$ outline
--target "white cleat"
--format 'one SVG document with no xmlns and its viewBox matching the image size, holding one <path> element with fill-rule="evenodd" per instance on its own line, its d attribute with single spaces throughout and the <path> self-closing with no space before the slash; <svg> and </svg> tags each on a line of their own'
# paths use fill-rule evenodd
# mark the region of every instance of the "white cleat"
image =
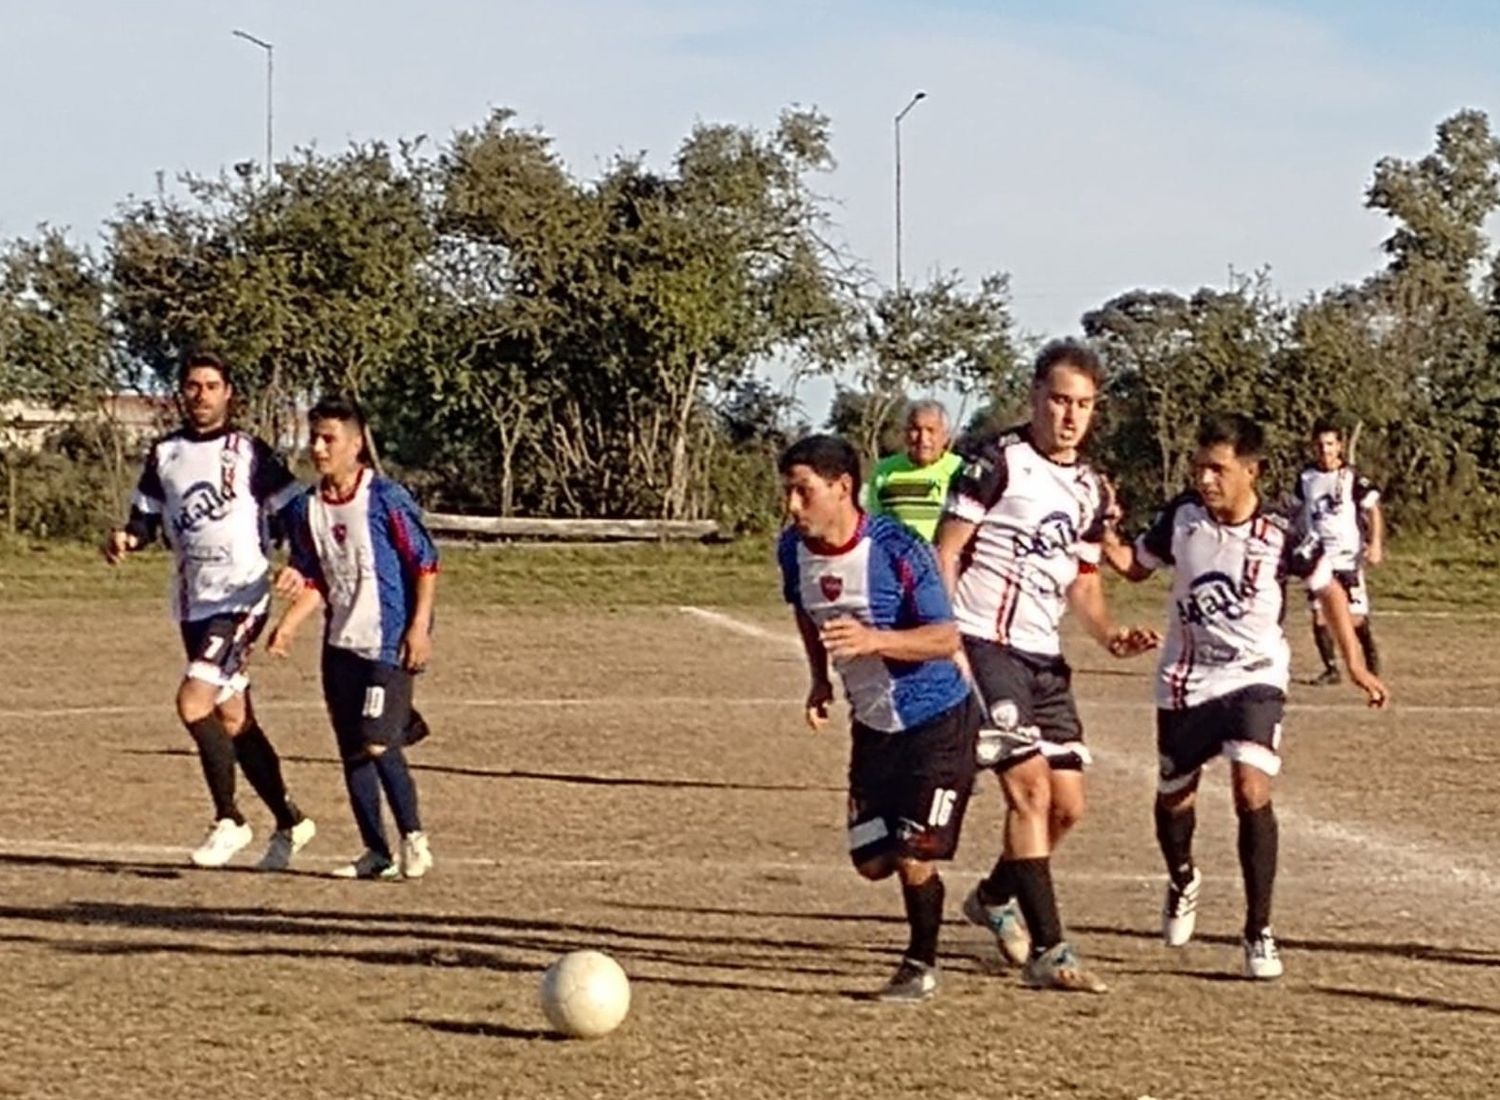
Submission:
<svg viewBox="0 0 1500 1100">
<path fill-rule="evenodd" d="M 1012 966 L 1022 966 L 1029 960 L 1031 952 L 1031 940 L 1017 901 L 1013 898 L 998 906 L 986 904 L 981 897 L 980 888 L 977 884 L 966 897 L 962 907 L 963 916 L 971 923 L 988 930 L 995 938 L 1001 957 Z"/>
<path fill-rule="evenodd" d="M 427 835 L 421 830 L 403 836 L 401 843 L 400 860 L 400 871 L 405 878 L 412 879 L 421 878 L 431 870 L 434 863 Z"/>
<path fill-rule="evenodd" d="M 390 858 L 370 850 L 366 850 L 352 863 L 338 867 L 331 872 L 332 877 L 343 879 L 374 880 L 393 880 L 400 877 L 399 868 Z"/>
<path fill-rule="evenodd" d="M 1246 977 L 1257 980 L 1273 980 L 1281 977 L 1285 971 L 1271 928 L 1263 928 L 1258 936 L 1243 941 L 1244 953 L 1244 973 Z"/>
<path fill-rule="evenodd" d="M 253 840 L 253 832 L 249 823 L 237 823 L 227 817 L 216 821 L 200 846 L 191 852 L 190 859 L 194 865 L 204 868 L 216 868 L 226 864 Z"/>
<path fill-rule="evenodd" d="M 316 835 L 316 826 L 313 819 L 305 817 L 290 829 L 274 831 L 265 853 L 257 865 L 258 869 L 268 871 L 283 871 L 289 868 L 293 859 Z"/>
<path fill-rule="evenodd" d="M 1188 882 L 1179 887 L 1169 879 L 1162 911 L 1163 940 L 1170 947 L 1182 947 L 1190 941 L 1195 931 L 1197 903 L 1202 881 L 1201 872 L 1195 867 Z"/>
</svg>

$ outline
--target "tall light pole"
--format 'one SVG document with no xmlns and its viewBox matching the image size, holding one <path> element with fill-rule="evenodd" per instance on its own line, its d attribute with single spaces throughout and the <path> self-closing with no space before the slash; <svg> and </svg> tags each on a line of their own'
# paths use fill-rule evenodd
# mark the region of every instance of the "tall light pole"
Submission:
<svg viewBox="0 0 1500 1100">
<path fill-rule="evenodd" d="M 894 116 L 895 160 L 895 287 L 898 295 L 902 288 L 902 166 L 901 143 L 901 123 L 905 117 L 926 95 L 925 91 L 918 90 L 904 108 Z"/>
<path fill-rule="evenodd" d="M 266 57 L 266 106 L 265 115 L 266 131 L 265 168 L 267 185 L 271 182 L 273 167 L 273 83 L 274 68 L 273 64 L 274 48 L 272 44 L 246 32 L 237 29 L 232 32 L 234 36 L 243 39 L 264 50 Z"/>
</svg>

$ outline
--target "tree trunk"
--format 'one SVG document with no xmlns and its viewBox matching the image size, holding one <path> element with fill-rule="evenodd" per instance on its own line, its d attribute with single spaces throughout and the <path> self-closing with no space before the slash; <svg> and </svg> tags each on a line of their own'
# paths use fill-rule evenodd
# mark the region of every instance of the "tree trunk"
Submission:
<svg viewBox="0 0 1500 1100">
<path fill-rule="evenodd" d="M 698 384 L 701 373 L 701 360 L 695 356 L 692 360 L 689 375 L 678 398 L 679 406 L 676 411 L 671 448 L 671 458 L 667 489 L 663 499 L 663 519 L 682 519 L 686 510 L 689 477 L 688 444 L 692 415 L 695 408 Z"/>
</svg>

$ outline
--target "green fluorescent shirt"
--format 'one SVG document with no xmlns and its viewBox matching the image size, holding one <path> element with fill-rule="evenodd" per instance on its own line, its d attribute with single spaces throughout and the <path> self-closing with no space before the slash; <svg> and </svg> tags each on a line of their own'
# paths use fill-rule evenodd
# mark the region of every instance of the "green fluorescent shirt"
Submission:
<svg viewBox="0 0 1500 1100">
<path fill-rule="evenodd" d="M 933 541 L 951 480 L 963 464 L 960 456 L 950 451 L 928 466 L 916 467 L 904 451 L 881 460 L 877 465 L 867 491 L 867 510 L 872 514 L 890 515 L 929 542 Z"/>
</svg>

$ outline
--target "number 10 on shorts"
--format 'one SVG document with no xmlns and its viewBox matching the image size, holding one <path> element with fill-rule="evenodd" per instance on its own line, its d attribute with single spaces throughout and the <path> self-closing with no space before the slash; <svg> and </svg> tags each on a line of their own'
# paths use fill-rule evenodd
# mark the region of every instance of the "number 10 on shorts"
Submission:
<svg viewBox="0 0 1500 1100">
<path fill-rule="evenodd" d="M 366 690 L 362 714 L 364 718 L 377 719 L 383 715 L 385 707 L 385 687 L 377 685 L 371 685 Z"/>
<path fill-rule="evenodd" d="M 946 826 L 952 817 L 957 798 L 956 790 L 939 788 L 934 791 L 927 822 L 929 827 L 940 828 Z"/>
</svg>

